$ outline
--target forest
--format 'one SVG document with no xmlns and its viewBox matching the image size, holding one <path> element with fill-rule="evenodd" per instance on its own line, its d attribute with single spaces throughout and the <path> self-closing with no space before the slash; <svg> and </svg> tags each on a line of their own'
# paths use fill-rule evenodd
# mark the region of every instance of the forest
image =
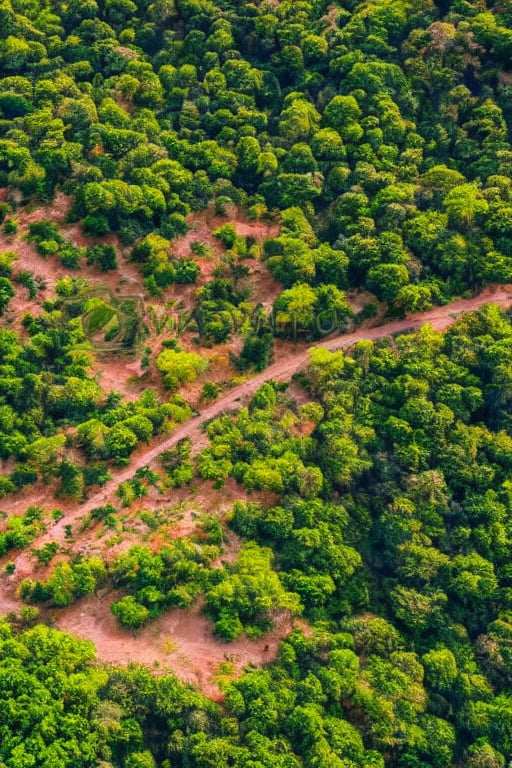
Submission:
<svg viewBox="0 0 512 768">
<path fill-rule="evenodd" d="M 480 298 L 512 290 L 512 0 L 76 0 L 0 0 L 0 768 L 506 768 L 512 756 L 512 293 L 501 308 Z M 91 640 L 60 629 L 77 605 L 85 618 L 94 599 L 127 646 L 149 636 L 156 649 L 164 617 L 190 615 L 207 622 L 203 642 L 224 660 L 196 677 L 185 646 L 167 639 L 168 665 L 112 661 Z M 309 350 L 307 364 L 280 379 L 266 373 L 273 361 L 285 369 Z M 350 332 L 359 338 L 351 347 L 328 352 L 322 342 Z M 239 642 L 262 651 L 250 664 L 237 663 Z M 448 321 L 441 332 L 422 320 L 433 307 Z M 456 313 L 454 301 L 475 298 L 478 310 Z"/>
</svg>

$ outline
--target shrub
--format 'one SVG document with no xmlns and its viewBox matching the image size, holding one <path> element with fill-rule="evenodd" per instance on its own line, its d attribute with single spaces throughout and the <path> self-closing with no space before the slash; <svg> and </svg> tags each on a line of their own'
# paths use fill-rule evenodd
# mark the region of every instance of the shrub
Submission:
<svg viewBox="0 0 512 768">
<path fill-rule="evenodd" d="M 133 596 L 129 595 L 112 604 L 111 609 L 112 613 L 118 620 L 123 627 L 134 629 L 138 629 L 145 625 L 150 617 L 150 612 L 146 607 L 138 603 Z"/>
<path fill-rule="evenodd" d="M 199 375 L 205 372 L 208 366 L 208 361 L 202 356 L 195 353 L 183 352 L 177 352 L 171 349 L 165 349 L 159 355 L 157 359 L 157 367 L 163 375 L 163 380 L 166 387 L 170 389 L 177 389 L 180 385 L 194 381 Z"/>
<path fill-rule="evenodd" d="M 111 245 L 103 244 L 97 244 L 87 248 L 86 254 L 87 264 L 92 265 L 97 264 L 103 272 L 116 269 L 118 266 L 116 251 Z"/>
<path fill-rule="evenodd" d="M 234 225 L 230 224 L 225 224 L 218 228 L 213 232 L 213 235 L 220 240 L 226 249 L 232 249 L 236 241 L 236 231 Z"/>
<path fill-rule="evenodd" d="M 82 226 L 84 234 L 94 237 L 103 236 L 111 232 L 109 222 L 106 216 L 99 214 L 89 214 L 82 220 Z"/>
</svg>

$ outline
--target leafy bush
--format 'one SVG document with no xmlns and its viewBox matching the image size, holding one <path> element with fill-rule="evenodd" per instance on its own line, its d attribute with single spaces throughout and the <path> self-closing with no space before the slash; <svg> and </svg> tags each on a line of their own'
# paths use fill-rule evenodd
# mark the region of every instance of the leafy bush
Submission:
<svg viewBox="0 0 512 768">
<path fill-rule="evenodd" d="M 176 351 L 172 349 L 165 349 L 158 355 L 156 363 L 159 370 L 163 375 L 163 379 L 165 386 L 169 389 L 176 389 L 183 384 L 190 383 L 207 370 L 208 364 L 208 360 L 202 356 L 192 352 Z"/>
</svg>

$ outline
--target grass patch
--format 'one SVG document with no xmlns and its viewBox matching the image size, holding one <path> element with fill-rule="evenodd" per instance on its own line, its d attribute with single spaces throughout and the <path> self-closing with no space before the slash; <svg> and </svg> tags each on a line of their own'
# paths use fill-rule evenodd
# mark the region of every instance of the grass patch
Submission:
<svg viewBox="0 0 512 768">
<path fill-rule="evenodd" d="M 102 299 L 95 297 L 88 301 L 85 308 L 85 312 L 82 318 L 82 324 L 85 332 L 88 336 L 92 336 L 104 328 L 106 333 L 114 322 L 119 326 L 119 319 L 116 310 Z"/>
</svg>

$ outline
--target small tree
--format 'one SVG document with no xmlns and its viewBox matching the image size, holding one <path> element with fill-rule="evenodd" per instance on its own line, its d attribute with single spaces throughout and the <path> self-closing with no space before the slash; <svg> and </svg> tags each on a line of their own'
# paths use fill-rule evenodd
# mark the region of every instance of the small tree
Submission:
<svg viewBox="0 0 512 768">
<path fill-rule="evenodd" d="M 163 380 L 166 387 L 170 389 L 176 389 L 182 384 L 192 382 L 201 374 L 205 372 L 208 366 L 208 360 L 198 354 L 185 352 L 180 352 L 170 349 L 165 349 L 159 355 L 157 359 L 157 366 L 163 375 Z"/>
<path fill-rule="evenodd" d="M 144 606 L 138 603 L 133 596 L 127 596 L 112 604 L 111 610 L 122 626 L 132 629 L 139 629 L 148 621 L 150 614 L 149 610 Z"/>
<path fill-rule="evenodd" d="M 107 271 L 117 269 L 118 265 L 116 251 L 111 245 L 99 244 L 88 247 L 86 253 L 86 257 L 88 265 L 98 264 L 103 272 Z"/>
<path fill-rule="evenodd" d="M 2 315 L 10 301 L 15 295 L 15 291 L 9 279 L 5 277 L 0 277 L 0 315 Z"/>
<path fill-rule="evenodd" d="M 105 447 L 108 455 L 115 459 L 123 459 L 128 457 L 137 446 L 139 441 L 135 433 L 129 428 L 122 423 L 118 423 L 113 426 L 111 430 L 107 433 L 105 440 Z"/>
<path fill-rule="evenodd" d="M 213 232 L 213 235 L 217 238 L 222 242 L 226 249 L 232 249 L 236 241 L 236 231 L 234 225 L 230 224 L 225 224 L 220 227 Z"/>
</svg>

